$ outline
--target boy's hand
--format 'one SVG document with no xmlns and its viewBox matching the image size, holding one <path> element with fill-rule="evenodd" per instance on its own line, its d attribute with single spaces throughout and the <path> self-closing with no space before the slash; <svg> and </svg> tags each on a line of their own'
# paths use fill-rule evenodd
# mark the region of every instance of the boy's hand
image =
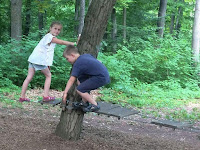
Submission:
<svg viewBox="0 0 200 150">
<path fill-rule="evenodd" d="M 61 101 L 61 106 L 59 106 L 63 109 L 61 110 L 64 111 L 66 110 L 66 102 L 67 94 L 63 94 L 62 103 Z"/>
<path fill-rule="evenodd" d="M 65 105 L 66 103 L 67 94 L 64 93 L 63 96 L 62 101 Z"/>
</svg>

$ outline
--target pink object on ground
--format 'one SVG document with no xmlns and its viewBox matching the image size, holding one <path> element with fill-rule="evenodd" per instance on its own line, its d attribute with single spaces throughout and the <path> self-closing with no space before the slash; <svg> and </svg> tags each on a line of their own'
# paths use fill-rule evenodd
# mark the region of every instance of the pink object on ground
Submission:
<svg viewBox="0 0 200 150">
<path fill-rule="evenodd" d="M 30 102 L 30 99 L 26 98 L 19 98 L 19 102 Z"/>
<path fill-rule="evenodd" d="M 50 96 L 46 97 L 43 97 L 43 100 L 44 102 L 53 101 L 55 100 L 55 97 L 51 97 Z"/>
</svg>

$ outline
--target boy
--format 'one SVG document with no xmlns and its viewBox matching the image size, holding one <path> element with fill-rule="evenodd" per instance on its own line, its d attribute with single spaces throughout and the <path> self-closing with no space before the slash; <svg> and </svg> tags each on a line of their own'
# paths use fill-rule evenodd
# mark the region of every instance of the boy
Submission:
<svg viewBox="0 0 200 150">
<path fill-rule="evenodd" d="M 75 46 L 69 45 L 63 53 L 63 55 L 67 60 L 67 61 L 73 65 L 71 75 L 67 83 L 63 96 L 63 103 L 66 103 L 67 94 L 70 88 L 77 79 L 80 83 L 77 87 L 77 92 L 82 98 L 82 102 L 81 102 L 75 105 L 81 106 L 84 112 L 92 112 L 97 111 L 101 108 L 100 107 L 94 99 L 90 96 L 89 92 L 92 90 L 96 89 L 105 85 L 109 83 L 110 79 L 109 74 L 106 67 L 99 61 L 91 55 L 90 54 L 86 54 L 80 55 L 77 48 Z"/>
</svg>

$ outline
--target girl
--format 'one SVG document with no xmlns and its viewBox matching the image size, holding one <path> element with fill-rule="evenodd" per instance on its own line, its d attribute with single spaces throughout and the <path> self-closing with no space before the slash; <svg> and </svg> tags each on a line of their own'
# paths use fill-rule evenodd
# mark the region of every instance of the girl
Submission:
<svg viewBox="0 0 200 150">
<path fill-rule="evenodd" d="M 45 76 L 46 77 L 44 85 L 44 90 L 43 101 L 50 101 L 55 100 L 55 97 L 51 97 L 49 96 L 49 92 L 51 81 L 51 77 L 50 66 L 52 66 L 54 53 L 54 49 L 56 45 L 56 44 L 67 45 L 76 45 L 76 41 L 75 43 L 58 39 L 55 37 L 58 36 L 60 33 L 62 28 L 62 24 L 58 22 L 52 22 L 49 32 L 43 37 L 33 51 L 28 60 L 29 64 L 28 74 L 22 85 L 21 97 L 19 98 L 19 102 L 23 102 L 25 101 L 29 102 L 31 100 L 27 98 L 26 99 L 25 95 L 28 85 L 32 79 L 35 73 L 35 71 L 40 70 Z M 79 40 L 80 36 L 78 39 Z"/>
</svg>

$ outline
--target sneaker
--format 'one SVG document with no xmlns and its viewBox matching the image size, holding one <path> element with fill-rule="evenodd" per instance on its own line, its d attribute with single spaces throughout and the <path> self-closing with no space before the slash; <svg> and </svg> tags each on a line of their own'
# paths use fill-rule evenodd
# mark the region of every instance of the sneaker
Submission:
<svg viewBox="0 0 200 150">
<path fill-rule="evenodd" d="M 83 107 L 82 110 L 85 112 L 95 112 L 99 110 L 100 108 L 99 104 L 97 102 L 97 105 L 92 104 L 87 107 Z"/>
<path fill-rule="evenodd" d="M 51 96 L 45 97 L 43 95 L 43 102 L 45 102 L 54 101 L 55 99 L 55 97 L 49 97 Z"/>
<path fill-rule="evenodd" d="M 89 102 L 85 102 L 81 101 L 82 102 L 75 102 L 74 101 L 73 106 L 75 109 L 79 108 L 88 107 L 89 106 Z"/>
<path fill-rule="evenodd" d="M 30 99 L 26 98 L 19 98 L 19 102 L 30 102 Z"/>
</svg>

